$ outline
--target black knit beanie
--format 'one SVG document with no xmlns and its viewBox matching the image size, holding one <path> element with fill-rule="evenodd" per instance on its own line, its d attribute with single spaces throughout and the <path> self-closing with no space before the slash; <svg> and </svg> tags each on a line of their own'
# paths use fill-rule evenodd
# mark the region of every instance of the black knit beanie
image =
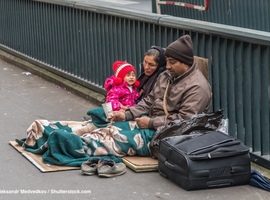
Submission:
<svg viewBox="0 0 270 200">
<path fill-rule="evenodd" d="M 193 55 L 194 57 L 193 48 L 193 44 L 191 39 L 189 35 L 186 35 L 182 36 L 177 40 L 173 42 L 166 48 L 165 52 L 165 56 L 174 58 L 175 59 L 190 66 L 193 64 L 194 60 Z"/>
</svg>

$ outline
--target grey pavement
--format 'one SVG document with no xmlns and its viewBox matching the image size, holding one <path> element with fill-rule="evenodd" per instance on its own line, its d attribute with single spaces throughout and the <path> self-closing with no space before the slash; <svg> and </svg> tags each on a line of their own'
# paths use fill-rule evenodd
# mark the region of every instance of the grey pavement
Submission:
<svg viewBox="0 0 270 200">
<path fill-rule="evenodd" d="M 68 91 L 62 86 L 47 81 L 31 73 L 25 68 L 23 69 L 8 63 L 0 59 L 0 69 L 1 91 L 0 100 L 1 104 L 0 109 L 1 119 L 0 117 L 1 142 L 0 149 L 1 155 L 0 170 L 0 199 L 18 199 L 22 200 L 35 199 L 63 199 L 67 200 L 84 199 L 110 200 L 123 199 L 139 200 L 142 199 L 152 200 L 161 199 L 176 200 L 174 199 L 205 200 L 213 199 L 218 200 L 249 200 L 260 199 L 265 200 L 270 199 L 269 192 L 247 185 L 215 189 L 191 191 L 185 191 L 169 180 L 161 176 L 156 172 L 136 173 L 129 169 L 124 175 L 111 178 L 100 178 L 96 176 L 85 176 L 81 175 L 80 170 L 62 171 L 57 172 L 43 173 L 13 148 L 8 142 L 18 138 L 22 138 L 26 136 L 26 130 L 31 123 L 36 119 L 63 120 L 82 120 L 87 110 L 97 106 L 85 99 Z M 85 190 L 89 194 L 56 194 L 54 191 L 61 193 L 69 191 L 77 191 Z M 47 194 L 31 194 L 31 192 L 36 192 L 45 190 Z M 18 194 L 3 194 L 8 191 L 18 191 Z M 30 192 L 23 195 L 22 190 Z"/>
</svg>

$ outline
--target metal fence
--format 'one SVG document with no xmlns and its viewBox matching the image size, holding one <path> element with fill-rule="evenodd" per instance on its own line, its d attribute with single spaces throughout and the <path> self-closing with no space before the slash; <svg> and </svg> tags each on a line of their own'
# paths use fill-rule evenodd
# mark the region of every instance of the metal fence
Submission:
<svg viewBox="0 0 270 200">
<path fill-rule="evenodd" d="M 209 2 L 208 9 L 205 11 L 199 9 L 195 9 L 182 6 L 177 6 L 172 3 L 182 2 L 193 5 L 193 4 L 198 5 L 204 6 L 206 0 L 174 0 L 170 1 L 162 0 L 167 2 L 169 4 L 164 4 L 159 7 L 156 6 L 156 0 L 152 0 L 152 8 L 153 12 L 158 13 L 158 9 L 160 8 L 160 13 L 174 16 L 205 21 L 210 22 L 228 25 L 246 28 L 269 32 L 270 32 L 270 0 L 208 0 Z"/>
<path fill-rule="evenodd" d="M 210 62 L 209 67 L 209 80 L 213 90 L 212 110 L 224 109 L 225 113 L 224 117 L 229 119 L 229 134 L 240 139 L 251 148 L 251 159 L 257 163 L 269 168 L 270 164 L 269 115 L 269 101 L 270 33 L 199 21 L 165 15 L 161 15 L 125 9 L 121 9 L 83 2 L 56 1 L 12 0 L 0 0 L 0 48 L 36 64 L 59 75 L 97 91 L 105 94 L 103 87 L 104 79 L 112 74 L 111 66 L 114 61 L 120 59 L 127 60 L 139 69 L 138 65 L 143 58 L 144 52 L 152 45 L 160 45 L 165 47 L 183 34 L 190 34 L 194 43 L 194 51 L 197 56 L 208 58 Z"/>
</svg>

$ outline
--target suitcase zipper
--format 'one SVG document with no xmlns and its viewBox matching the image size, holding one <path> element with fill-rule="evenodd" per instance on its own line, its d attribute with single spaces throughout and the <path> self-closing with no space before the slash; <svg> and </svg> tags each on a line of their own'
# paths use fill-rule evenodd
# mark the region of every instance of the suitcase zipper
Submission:
<svg viewBox="0 0 270 200">
<path fill-rule="evenodd" d="M 233 145 L 238 144 L 241 142 L 232 138 L 230 138 L 230 139 L 215 143 L 211 144 L 207 146 L 196 149 L 190 152 L 186 152 L 188 156 L 189 155 L 193 154 L 194 155 L 198 154 L 205 153 L 212 149 L 213 150 L 219 147 L 225 146 L 229 146 Z M 232 143 L 229 143 L 230 142 Z"/>
</svg>

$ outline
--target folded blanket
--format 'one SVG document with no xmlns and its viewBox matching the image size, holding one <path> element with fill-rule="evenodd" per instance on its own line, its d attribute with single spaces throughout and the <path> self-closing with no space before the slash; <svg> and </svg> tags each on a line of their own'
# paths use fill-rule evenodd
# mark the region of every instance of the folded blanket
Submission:
<svg viewBox="0 0 270 200">
<path fill-rule="evenodd" d="M 103 127 L 105 127 L 110 124 L 109 123 L 106 118 L 106 115 L 104 109 L 101 107 L 97 107 L 92 109 L 87 112 L 87 115 L 91 116 L 92 120 L 92 121 L 96 127 L 100 128 Z"/>
<path fill-rule="evenodd" d="M 27 130 L 27 137 L 20 140 L 16 140 L 18 144 L 22 145 L 26 151 L 38 154 L 42 154 L 42 158 L 45 163 L 58 165 L 79 166 L 85 161 L 91 158 L 96 157 L 111 159 L 120 163 L 123 156 L 130 155 L 149 156 L 149 145 L 155 131 L 150 129 L 139 129 L 136 125 L 135 121 L 123 122 L 117 122 L 111 125 L 106 121 L 106 117 L 102 108 L 97 108 L 88 112 L 91 113 L 92 121 L 60 121 L 38 120 L 34 121 Z M 93 129 L 93 127 L 99 127 L 97 128 Z"/>
</svg>

